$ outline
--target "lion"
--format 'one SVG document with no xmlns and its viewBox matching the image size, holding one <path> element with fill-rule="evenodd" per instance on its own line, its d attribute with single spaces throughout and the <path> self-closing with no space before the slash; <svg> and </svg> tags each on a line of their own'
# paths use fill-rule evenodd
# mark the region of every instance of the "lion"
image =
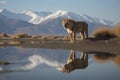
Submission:
<svg viewBox="0 0 120 80">
<path fill-rule="evenodd" d="M 73 21 L 75 20 L 70 19 L 66 18 L 68 19 L 62 19 L 62 24 L 64 28 L 65 29 L 66 29 L 69 35 L 71 42 L 75 42 L 76 34 L 76 33 L 80 33 L 81 39 L 82 40 L 88 38 L 88 24 L 87 23 L 83 21 L 79 22 Z"/>
<path fill-rule="evenodd" d="M 81 52 L 81 54 L 80 58 L 76 58 L 76 54 L 74 50 L 71 50 L 70 53 L 70 55 L 68 59 L 66 64 L 62 66 L 62 72 L 70 72 L 76 69 L 85 69 L 88 65 L 88 54 L 86 53 Z"/>
</svg>

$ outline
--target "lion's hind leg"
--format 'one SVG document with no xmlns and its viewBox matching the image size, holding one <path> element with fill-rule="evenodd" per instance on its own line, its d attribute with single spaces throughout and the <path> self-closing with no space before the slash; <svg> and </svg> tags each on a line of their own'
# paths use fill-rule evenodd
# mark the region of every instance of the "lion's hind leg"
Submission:
<svg viewBox="0 0 120 80">
<path fill-rule="evenodd" d="M 83 40 L 85 38 L 84 33 L 85 32 L 80 32 L 80 39 Z"/>
<path fill-rule="evenodd" d="M 83 60 L 88 60 L 88 54 L 84 52 L 81 52 L 81 54 L 80 59 Z"/>
<path fill-rule="evenodd" d="M 80 60 L 81 60 L 83 64 L 82 63 L 84 69 L 85 68 L 88 66 L 88 54 L 85 52 L 81 52 Z"/>
<path fill-rule="evenodd" d="M 69 36 L 70 42 L 71 43 L 73 43 L 74 42 L 73 37 L 73 32 L 68 29 L 67 30 Z"/>
<path fill-rule="evenodd" d="M 88 38 L 88 33 L 86 32 L 84 32 L 85 39 Z"/>
</svg>

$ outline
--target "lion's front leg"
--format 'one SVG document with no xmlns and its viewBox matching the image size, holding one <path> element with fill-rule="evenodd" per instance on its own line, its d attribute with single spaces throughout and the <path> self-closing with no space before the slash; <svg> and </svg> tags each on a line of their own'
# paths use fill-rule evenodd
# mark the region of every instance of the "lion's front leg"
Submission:
<svg viewBox="0 0 120 80">
<path fill-rule="evenodd" d="M 76 34 L 72 33 L 69 33 L 70 43 L 74 43 L 75 41 Z"/>
<path fill-rule="evenodd" d="M 73 32 L 71 30 L 67 29 L 68 35 L 69 35 L 70 43 L 73 43 L 74 41 L 73 36 Z"/>
<path fill-rule="evenodd" d="M 71 33 L 71 34 L 72 41 L 70 42 L 74 43 L 76 39 L 76 33 Z"/>
<path fill-rule="evenodd" d="M 70 53 L 69 57 L 67 61 L 67 64 L 74 60 L 75 58 L 76 60 L 76 54 L 74 50 L 71 50 Z"/>
<path fill-rule="evenodd" d="M 69 33 L 70 42 L 73 42 L 72 35 L 72 33 Z"/>
</svg>

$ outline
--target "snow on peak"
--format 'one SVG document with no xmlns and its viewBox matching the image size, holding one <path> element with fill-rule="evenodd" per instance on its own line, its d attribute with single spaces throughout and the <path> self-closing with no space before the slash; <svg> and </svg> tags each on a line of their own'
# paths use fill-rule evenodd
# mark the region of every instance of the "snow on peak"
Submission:
<svg viewBox="0 0 120 80">
<path fill-rule="evenodd" d="M 29 16 L 32 18 L 28 21 L 31 23 L 35 24 L 39 24 L 41 20 L 44 20 L 42 19 L 49 15 L 53 13 L 49 12 L 38 12 L 29 10 L 25 10 L 27 11 L 22 12 Z"/>
<path fill-rule="evenodd" d="M 40 12 L 36 11 L 34 12 L 41 17 L 45 17 L 51 14 L 53 13 L 49 11 L 44 11 Z"/>
<path fill-rule="evenodd" d="M 46 22 L 48 22 L 59 17 L 62 17 L 67 15 L 67 19 L 68 17 L 67 13 L 68 15 L 68 11 L 59 10 L 55 12 L 54 12 L 51 14 L 47 16 L 43 19 L 40 21 L 40 23 L 48 21 Z"/>
<path fill-rule="evenodd" d="M 108 24 L 112 26 L 114 25 L 114 22 L 107 20 L 103 18 L 101 18 L 100 17 L 99 22 L 105 25 L 109 25 Z"/>
<path fill-rule="evenodd" d="M 6 13 L 11 12 L 5 9 L 0 9 L 0 13 Z"/>
<path fill-rule="evenodd" d="M 0 12 L 4 11 L 2 10 L 4 9 L 0 9 Z"/>
<path fill-rule="evenodd" d="M 38 15 L 34 12 L 30 10 L 28 10 L 24 11 L 25 14 L 31 17 L 31 18 L 28 22 L 35 24 L 38 24 L 41 19 L 39 16 L 40 15 Z"/>
<path fill-rule="evenodd" d="M 35 18 L 39 16 L 37 15 L 33 12 L 34 11 L 29 10 L 27 10 L 26 9 L 25 14 L 31 16 L 33 18 Z"/>
<path fill-rule="evenodd" d="M 67 11 L 59 10 L 55 12 L 50 15 L 47 16 L 47 18 L 56 18 L 67 14 L 69 12 Z"/>
<path fill-rule="evenodd" d="M 56 11 L 54 15 L 64 15 L 68 13 L 68 11 L 67 11 L 60 10 Z"/>
</svg>

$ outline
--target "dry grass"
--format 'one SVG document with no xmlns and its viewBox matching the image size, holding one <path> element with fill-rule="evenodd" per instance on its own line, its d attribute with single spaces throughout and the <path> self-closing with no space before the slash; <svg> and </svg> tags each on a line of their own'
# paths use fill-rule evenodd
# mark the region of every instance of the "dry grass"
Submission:
<svg viewBox="0 0 120 80">
<path fill-rule="evenodd" d="M 22 42 L 18 41 L 10 41 L 9 44 L 22 44 Z"/>
<path fill-rule="evenodd" d="M 23 33 L 22 33 L 20 34 L 11 35 L 10 38 L 15 39 L 26 38 L 30 38 L 32 37 L 27 34 Z"/>
</svg>

